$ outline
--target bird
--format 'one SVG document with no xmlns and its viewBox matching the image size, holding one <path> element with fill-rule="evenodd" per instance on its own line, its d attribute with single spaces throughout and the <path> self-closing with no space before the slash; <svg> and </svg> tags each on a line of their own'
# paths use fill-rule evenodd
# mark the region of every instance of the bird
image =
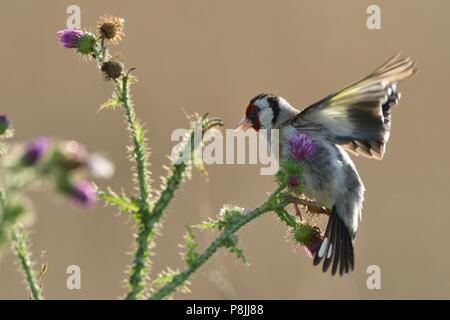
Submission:
<svg viewBox="0 0 450 320">
<path fill-rule="evenodd" d="M 323 260 L 322 269 L 325 273 L 331 268 L 331 274 L 335 275 L 338 271 L 341 276 L 355 269 L 354 248 L 356 231 L 362 215 L 365 187 L 349 154 L 379 160 L 383 159 L 390 134 L 392 109 L 398 105 L 401 95 L 397 88 L 398 83 L 412 76 L 417 70 L 415 63 L 411 58 L 396 54 L 367 76 L 307 107 L 300 111 L 283 98 L 272 94 L 260 94 L 254 97 L 247 106 L 245 114 L 236 129 L 245 130 L 252 127 L 255 131 L 264 130 L 279 129 L 279 147 L 281 161 L 289 156 L 289 138 L 300 132 L 307 134 L 315 145 L 315 152 L 303 161 L 303 194 L 329 210 L 330 214 L 319 248 L 313 258 L 313 265 L 319 265 Z"/>
</svg>

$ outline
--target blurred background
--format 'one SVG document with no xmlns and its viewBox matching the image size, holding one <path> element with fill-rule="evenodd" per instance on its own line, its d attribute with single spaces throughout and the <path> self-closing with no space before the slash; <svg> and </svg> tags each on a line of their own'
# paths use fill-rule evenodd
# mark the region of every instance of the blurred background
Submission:
<svg viewBox="0 0 450 320">
<path fill-rule="evenodd" d="M 43 1 L 19 0 L 0 3 L 2 73 L 0 80 L 1 112 L 8 114 L 16 129 L 15 141 L 23 141 L 39 135 L 82 141 L 90 150 L 101 151 L 116 164 L 116 174 L 112 180 L 99 184 L 117 189 L 131 190 L 130 168 L 125 146 L 129 141 L 120 110 L 97 113 L 98 106 L 111 96 L 111 83 L 104 82 L 93 64 L 81 61 L 74 52 L 60 47 L 56 32 L 66 27 L 66 8 L 73 4 L 80 6 L 82 27 L 93 31 L 97 18 L 105 13 L 125 17 L 125 37 L 118 47 L 127 65 L 137 67 L 136 74 L 140 81 L 133 87 L 137 113 L 147 126 L 155 188 L 173 144 L 170 140 L 172 130 L 188 126 L 183 108 L 189 113 L 207 113 L 224 118 L 227 128 L 233 128 L 242 116 L 249 100 L 260 92 L 272 92 L 282 96 L 300 109 L 364 76 L 399 51 L 417 60 L 420 73 L 401 85 L 402 101 L 393 114 L 392 134 L 384 161 L 354 159 L 367 189 L 364 209 L 356 244 L 356 271 L 341 278 L 322 273 L 303 252 L 293 253 L 291 243 L 286 241 L 286 227 L 272 214 L 265 215 L 240 232 L 241 244 L 251 266 L 246 266 L 222 249 L 192 278 L 191 295 L 176 294 L 178 299 L 304 299 L 319 298 L 332 299 L 450 298 L 450 253 L 448 249 L 450 215 L 446 213 L 450 183 L 450 151 L 448 138 L 450 49 L 448 38 L 450 1 L 297 1 L 226 0 L 158 1 Z M 44 296 L 51 299 L 113 299 L 123 296 L 125 271 L 131 260 L 132 222 L 112 208 L 98 207 L 87 212 L 73 207 L 49 193 L 32 194 L 37 219 L 30 235 L 35 262 L 48 261 L 49 270 L 45 278 Z M 181 269 L 184 265 L 178 253 L 185 225 L 197 223 L 217 214 L 223 203 L 230 203 L 250 208 L 260 204 L 275 185 L 271 176 L 260 176 L 258 165 L 218 165 L 208 167 L 209 182 L 197 172 L 181 189 L 166 215 L 163 233 L 158 239 L 153 273 L 168 266 Z M 11 251 L 7 250 L 0 261 L 0 299 L 27 299 L 27 292 Z M 81 290 L 67 290 L 66 285 L 66 267 L 74 264 L 81 266 Z M 368 30 L 366 9 L 371 3 L 381 6 L 382 30 Z M 366 268 L 377 264 L 381 269 L 381 290 L 368 290 Z M 198 233 L 197 239 L 205 244 L 212 239 L 213 233 Z"/>
</svg>

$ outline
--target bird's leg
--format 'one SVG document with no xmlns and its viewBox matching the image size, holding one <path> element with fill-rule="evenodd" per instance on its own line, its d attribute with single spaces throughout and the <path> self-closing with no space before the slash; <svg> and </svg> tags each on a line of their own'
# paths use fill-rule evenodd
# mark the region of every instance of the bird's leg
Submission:
<svg viewBox="0 0 450 320">
<path fill-rule="evenodd" d="M 330 215 L 330 211 L 326 208 L 319 205 L 317 202 L 305 199 L 302 199 L 294 196 L 290 194 L 285 194 L 285 198 L 289 203 L 293 203 L 295 205 L 294 207 L 298 208 L 298 205 L 302 205 L 306 206 L 308 211 L 315 214 L 321 214 Z M 298 215 L 298 212 L 296 208 L 296 212 Z"/>
<path fill-rule="evenodd" d="M 293 203 L 295 211 L 296 211 L 296 215 L 301 219 L 299 220 L 303 220 L 303 218 L 301 212 L 301 211 L 298 204 L 297 203 Z"/>
</svg>

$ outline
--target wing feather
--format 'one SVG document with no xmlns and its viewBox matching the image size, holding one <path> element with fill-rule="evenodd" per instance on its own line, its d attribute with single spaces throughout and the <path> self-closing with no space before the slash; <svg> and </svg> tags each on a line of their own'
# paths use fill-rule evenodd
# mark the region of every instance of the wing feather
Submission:
<svg viewBox="0 0 450 320">
<path fill-rule="evenodd" d="M 329 130 L 336 138 L 337 143 L 356 155 L 362 155 L 370 158 L 381 159 L 385 151 L 385 146 L 389 138 L 391 119 L 391 108 L 397 104 L 401 94 L 397 92 L 397 84 L 411 76 L 417 71 L 412 60 L 408 57 L 402 58 L 398 53 L 366 77 L 310 106 L 302 111 L 296 118 L 318 124 Z"/>
</svg>

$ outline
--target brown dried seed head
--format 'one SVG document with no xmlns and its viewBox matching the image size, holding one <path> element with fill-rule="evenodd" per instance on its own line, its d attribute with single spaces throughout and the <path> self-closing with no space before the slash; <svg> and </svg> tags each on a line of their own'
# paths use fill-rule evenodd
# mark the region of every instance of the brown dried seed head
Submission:
<svg viewBox="0 0 450 320">
<path fill-rule="evenodd" d="M 119 17 L 111 16 L 103 16 L 98 19 L 97 25 L 97 31 L 100 36 L 105 39 L 110 41 L 115 44 L 119 43 L 124 36 L 123 27 L 124 29 L 124 19 Z"/>
<path fill-rule="evenodd" d="M 111 60 L 104 62 L 101 66 L 101 70 L 106 80 L 116 79 L 120 77 L 122 73 L 123 69 L 123 65 L 120 62 Z"/>
</svg>

